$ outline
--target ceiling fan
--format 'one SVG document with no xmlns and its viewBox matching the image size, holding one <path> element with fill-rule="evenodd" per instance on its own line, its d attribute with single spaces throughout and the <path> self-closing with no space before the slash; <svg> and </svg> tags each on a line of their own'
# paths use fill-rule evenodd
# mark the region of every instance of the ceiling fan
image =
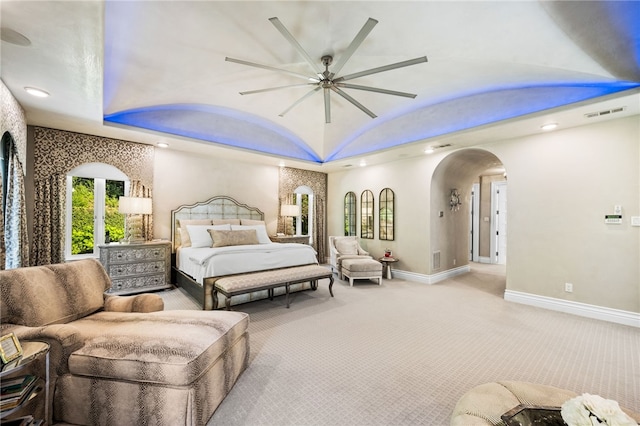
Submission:
<svg viewBox="0 0 640 426">
<path fill-rule="evenodd" d="M 370 17 L 331 70 L 328 67 L 333 64 L 333 56 L 325 55 L 321 59 L 324 70 L 314 61 L 276 16 L 268 19 L 315 71 L 315 75 L 311 76 L 275 67 L 228 57 L 224 60 L 240 64 L 285 73 L 306 80 L 308 83 L 303 83 L 262 89 L 240 92 L 241 95 L 254 94 L 308 85 L 316 86 L 278 115 L 283 116 L 296 106 L 318 91 L 323 90 L 324 96 L 325 122 L 331 123 L 330 96 L 331 91 L 336 93 L 354 105 L 372 118 L 376 118 L 375 114 L 344 91 L 342 88 L 360 90 L 405 97 L 416 98 L 416 94 L 409 93 L 347 83 L 347 81 L 360 77 L 427 62 L 426 56 L 370 69 L 342 76 L 337 76 L 343 67 L 378 22 Z"/>
</svg>

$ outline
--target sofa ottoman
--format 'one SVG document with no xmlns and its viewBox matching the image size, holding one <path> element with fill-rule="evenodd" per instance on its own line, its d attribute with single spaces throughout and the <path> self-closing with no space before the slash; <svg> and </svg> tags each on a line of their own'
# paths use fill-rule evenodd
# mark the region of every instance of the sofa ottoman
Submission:
<svg viewBox="0 0 640 426">
<path fill-rule="evenodd" d="M 375 260 L 368 258 L 370 259 L 344 259 L 341 263 L 341 274 L 349 279 L 350 286 L 353 286 L 353 279 L 371 279 L 378 280 L 378 284 L 382 286 L 382 269 L 383 267 L 381 263 Z"/>
</svg>

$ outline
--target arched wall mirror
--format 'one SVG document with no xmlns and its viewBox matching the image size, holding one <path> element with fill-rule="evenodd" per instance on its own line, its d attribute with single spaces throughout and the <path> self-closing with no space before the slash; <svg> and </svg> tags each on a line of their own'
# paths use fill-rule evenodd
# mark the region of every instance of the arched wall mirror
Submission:
<svg viewBox="0 0 640 426">
<path fill-rule="evenodd" d="M 379 240 L 394 240 L 394 194 L 393 190 L 386 188 L 380 192 L 379 203 Z"/>
<path fill-rule="evenodd" d="M 344 198 L 344 236 L 356 236 L 356 224 L 357 217 L 356 208 L 357 210 L 356 201 L 356 196 L 354 192 L 348 192 Z"/>
<path fill-rule="evenodd" d="M 374 197 L 372 191 L 368 190 L 362 191 L 361 200 L 361 238 L 366 239 L 374 239 Z"/>
</svg>

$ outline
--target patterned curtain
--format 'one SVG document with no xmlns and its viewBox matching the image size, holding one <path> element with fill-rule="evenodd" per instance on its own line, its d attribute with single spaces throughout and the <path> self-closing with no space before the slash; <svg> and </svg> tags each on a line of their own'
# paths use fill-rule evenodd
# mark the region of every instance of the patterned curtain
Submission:
<svg viewBox="0 0 640 426">
<path fill-rule="evenodd" d="M 315 230 L 313 238 L 316 244 L 315 248 L 318 254 L 317 256 L 320 264 L 326 263 L 326 256 L 325 251 L 326 247 L 325 234 L 325 206 L 324 199 L 320 197 L 314 197 L 315 200 L 314 217 Z"/>
<path fill-rule="evenodd" d="M 0 270 L 5 270 L 5 259 L 6 259 L 5 255 L 6 251 L 4 233 L 4 211 L 0 208 Z M 0 173 L 0 207 L 3 199 L 4 201 L 3 190 L 3 186 L 4 186 L 2 173 Z"/>
<path fill-rule="evenodd" d="M 152 190 L 146 187 L 138 180 L 131 180 L 130 185 L 129 196 L 133 197 L 137 197 L 152 198 Z M 143 214 L 142 217 L 142 236 L 147 242 L 153 239 L 153 214 Z"/>
<path fill-rule="evenodd" d="M 43 265 L 64 262 L 65 221 L 64 219 L 66 199 L 66 174 L 54 174 L 47 178 L 34 181 L 34 236 L 35 236 L 32 248 L 32 265 Z"/>
<path fill-rule="evenodd" d="M 6 182 L 7 186 L 6 201 L 6 209 L 3 221 L 4 245 L 3 250 L 5 258 L 1 268 L 12 269 L 29 266 L 29 246 L 27 229 L 25 196 L 24 177 L 22 166 L 18 158 L 18 154 L 13 139 L 9 137 L 7 151 L 7 172 Z"/>
</svg>

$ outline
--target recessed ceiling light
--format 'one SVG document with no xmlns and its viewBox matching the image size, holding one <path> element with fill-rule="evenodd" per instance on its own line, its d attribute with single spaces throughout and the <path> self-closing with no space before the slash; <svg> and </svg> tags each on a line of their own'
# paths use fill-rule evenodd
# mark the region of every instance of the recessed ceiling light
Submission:
<svg viewBox="0 0 640 426">
<path fill-rule="evenodd" d="M 429 147 L 424 150 L 424 153 L 429 154 L 433 153 L 434 152 L 434 148 L 430 147 Z"/>
<path fill-rule="evenodd" d="M 168 148 L 169 146 L 169 144 L 165 142 L 158 142 L 156 145 L 161 148 Z"/>
<path fill-rule="evenodd" d="M 367 165 L 366 160 L 362 159 L 364 160 L 361 160 L 359 164 L 361 167 L 365 167 Z"/>
<path fill-rule="evenodd" d="M 44 98 L 49 96 L 49 93 L 43 90 L 31 87 L 24 87 L 25 91 L 33 96 Z"/>
<path fill-rule="evenodd" d="M 542 125 L 541 128 L 544 131 L 549 131 L 554 129 L 558 127 L 558 123 L 549 123 Z"/>
</svg>

